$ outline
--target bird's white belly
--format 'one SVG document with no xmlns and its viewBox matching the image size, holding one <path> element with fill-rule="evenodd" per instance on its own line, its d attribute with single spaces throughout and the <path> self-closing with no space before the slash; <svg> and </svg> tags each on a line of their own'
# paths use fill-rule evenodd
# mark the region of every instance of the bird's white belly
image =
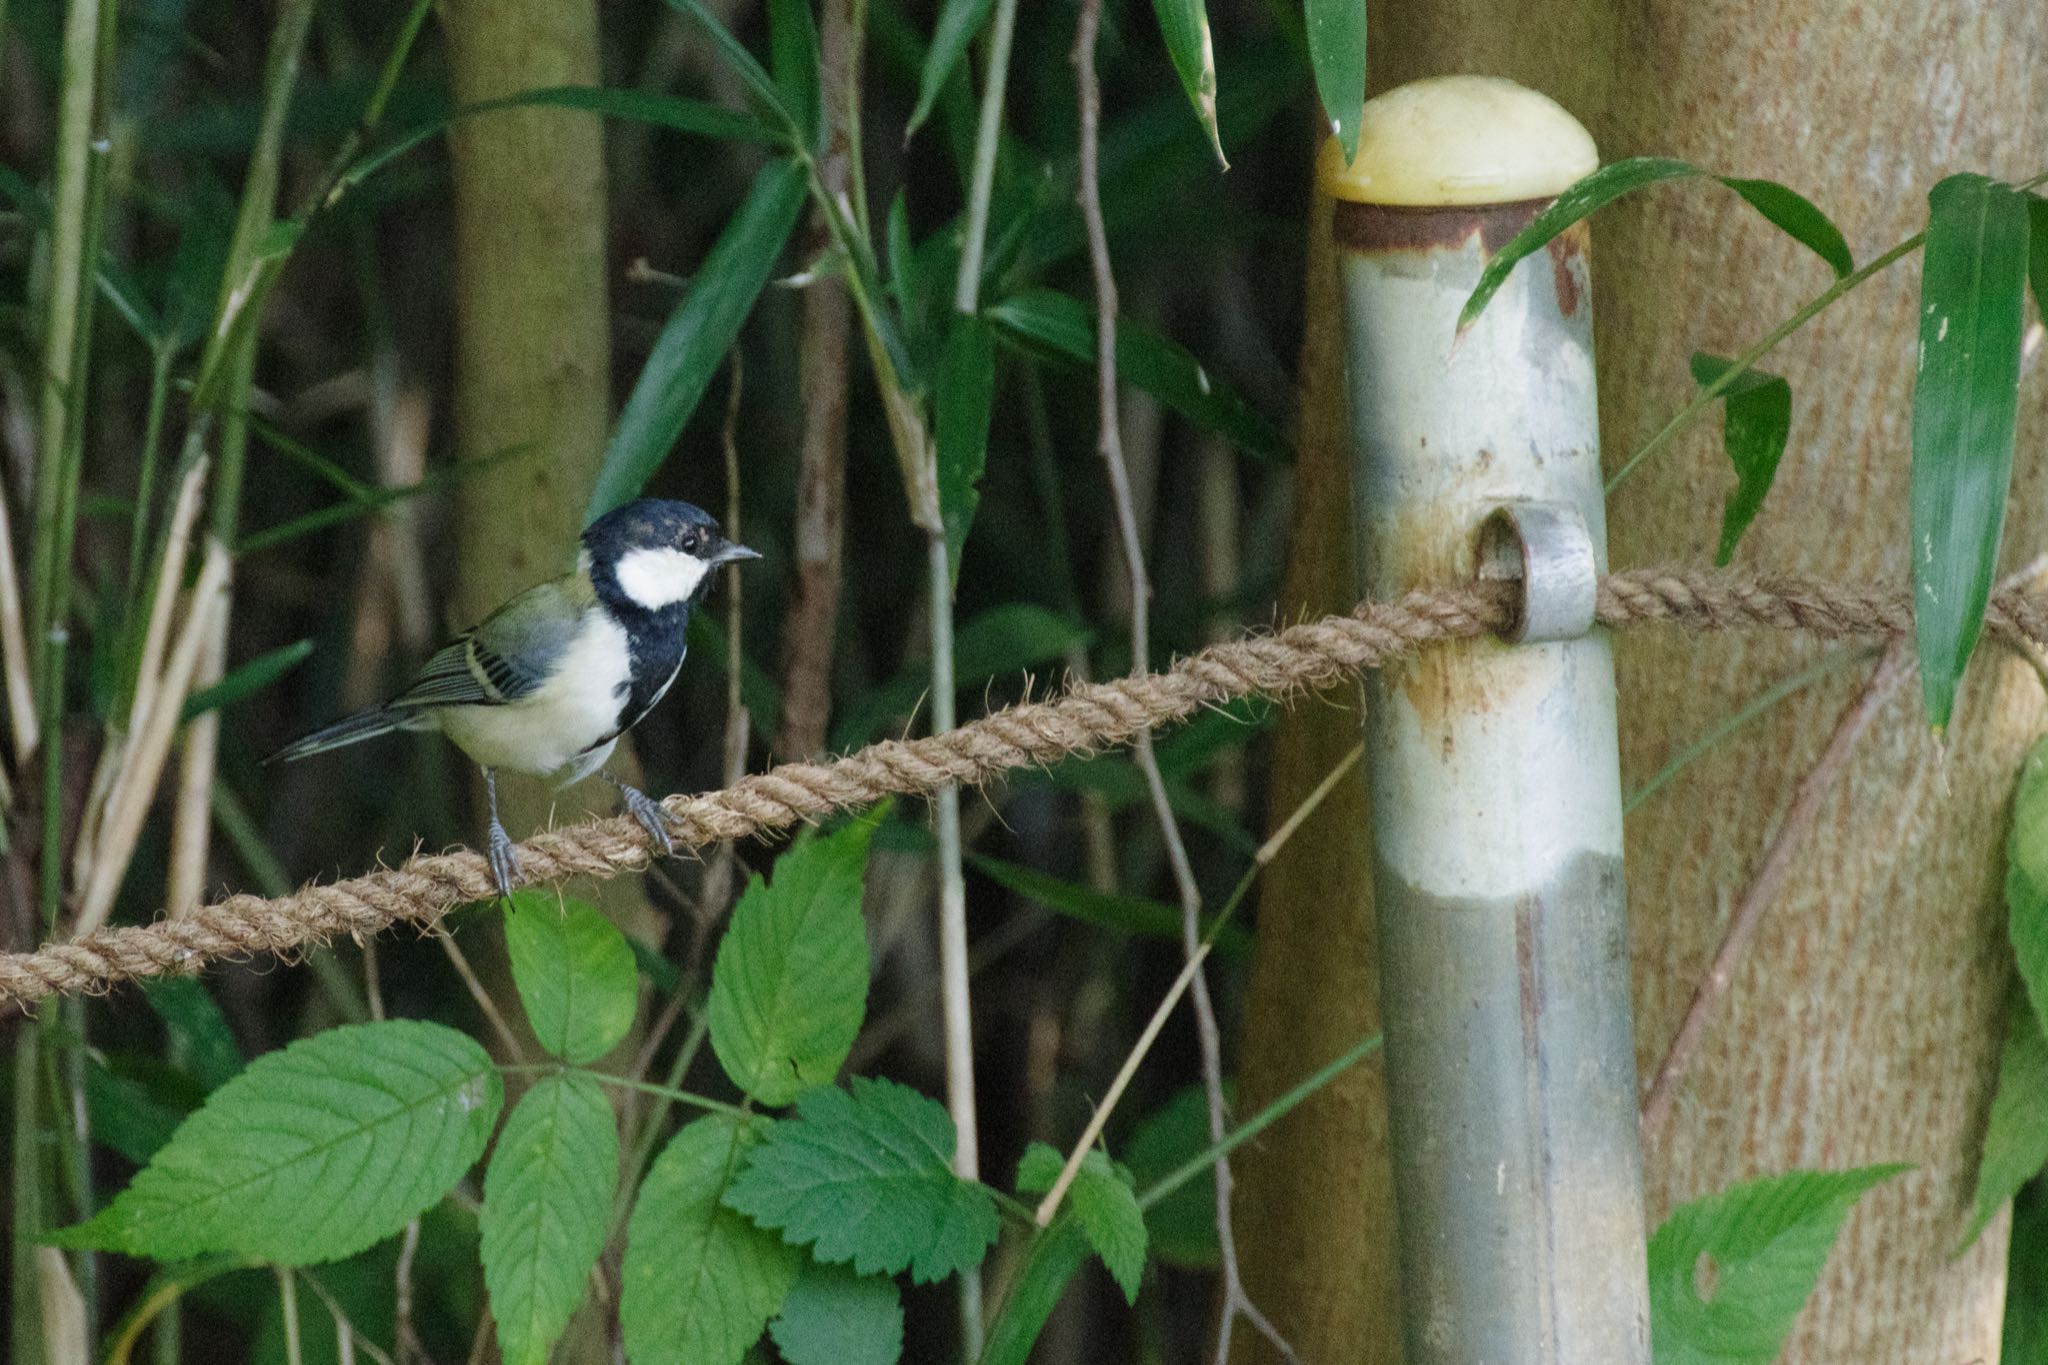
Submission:
<svg viewBox="0 0 2048 1365">
<path fill-rule="evenodd" d="M 631 673 L 630 649 L 625 631 L 605 613 L 593 612 L 554 670 L 538 689 L 517 701 L 495 706 L 466 705 L 441 708 L 435 713 L 445 734 L 481 765 L 544 776 L 562 773 L 617 729 Z"/>
</svg>

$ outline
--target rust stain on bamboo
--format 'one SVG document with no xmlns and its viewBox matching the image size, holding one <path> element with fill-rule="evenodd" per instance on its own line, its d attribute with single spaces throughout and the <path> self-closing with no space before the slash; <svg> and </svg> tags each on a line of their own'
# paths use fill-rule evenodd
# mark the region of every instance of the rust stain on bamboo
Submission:
<svg viewBox="0 0 2048 1365">
<path fill-rule="evenodd" d="M 1402 251 L 1428 252 L 1460 249 L 1476 234 L 1486 255 L 1493 255 L 1552 201 L 1537 199 L 1494 205 L 1413 206 L 1339 202 L 1335 207 L 1332 230 L 1340 248 L 1374 254 Z"/>
</svg>

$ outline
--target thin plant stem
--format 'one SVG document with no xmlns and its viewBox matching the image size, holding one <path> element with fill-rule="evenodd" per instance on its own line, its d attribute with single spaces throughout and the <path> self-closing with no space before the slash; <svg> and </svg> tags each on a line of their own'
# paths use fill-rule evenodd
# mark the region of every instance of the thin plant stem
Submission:
<svg viewBox="0 0 2048 1365">
<path fill-rule="evenodd" d="M 523 1061 L 524 1051 L 519 1039 L 472 968 L 451 934 L 442 926 L 436 924 L 433 933 L 475 1002 L 492 1027 L 507 1055 L 517 1063 Z"/>
<path fill-rule="evenodd" d="M 287 1266 L 276 1266 L 274 1272 L 278 1283 L 287 1365 L 302 1365 L 302 1350 L 294 1271 Z"/>
<path fill-rule="evenodd" d="M 1003 108 L 1018 0 L 996 0 L 990 28 L 987 65 L 980 108 L 967 211 L 966 232 L 956 279 L 954 306 L 958 313 L 971 314 L 977 311 L 996 159 L 999 150 Z"/>
<path fill-rule="evenodd" d="M 1099 144 L 1101 97 L 1095 61 L 1102 0 L 1082 0 L 1072 56 L 1077 78 L 1079 113 L 1079 194 L 1096 297 L 1096 359 L 1099 454 L 1105 464 L 1130 583 L 1133 671 L 1141 674 L 1149 668 L 1149 584 L 1120 434 L 1116 358 L 1117 294 L 1100 202 Z M 1154 752 L 1148 730 L 1137 735 L 1133 755 L 1145 779 L 1181 902 L 1184 948 L 1191 970 L 1191 991 L 1212 1140 L 1220 1144 L 1227 1128 L 1227 1103 L 1223 1086 L 1220 1031 L 1201 964 L 1201 896 Z M 1236 1317 L 1243 1316 L 1289 1361 L 1295 1358 L 1291 1347 L 1250 1298 L 1243 1286 L 1231 1224 L 1232 1175 L 1226 1155 L 1215 1159 L 1216 1218 L 1223 1297 L 1215 1356 L 1216 1365 L 1227 1365 Z"/>
</svg>

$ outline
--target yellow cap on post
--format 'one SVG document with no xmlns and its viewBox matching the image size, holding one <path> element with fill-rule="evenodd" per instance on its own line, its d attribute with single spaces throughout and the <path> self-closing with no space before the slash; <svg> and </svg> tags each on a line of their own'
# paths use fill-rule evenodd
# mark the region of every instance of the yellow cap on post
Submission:
<svg viewBox="0 0 2048 1365">
<path fill-rule="evenodd" d="M 1356 160 L 1347 167 L 1337 138 L 1326 139 L 1318 154 L 1317 175 L 1320 188 L 1341 201 L 1422 207 L 1508 203 L 1554 197 L 1599 166 L 1594 140 L 1581 123 L 1551 98 L 1500 77 L 1458 75 L 1420 79 L 1382 94 L 1364 105 Z"/>
</svg>

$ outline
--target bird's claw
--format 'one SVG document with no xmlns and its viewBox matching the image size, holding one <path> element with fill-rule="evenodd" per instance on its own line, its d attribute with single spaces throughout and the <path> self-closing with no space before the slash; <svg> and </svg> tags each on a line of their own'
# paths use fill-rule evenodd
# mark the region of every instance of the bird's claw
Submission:
<svg viewBox="0 0 2048 1365">
<path fill-rule="evenodd" d="M 673 840 L 668 830 L 666 813 L 660 803 L 636 788 L 622 782 L 617 782 L 626 810 L 645 831 L 664 857 L 673 855 L 675 850 Z"/>
<path fill-rule="evenodd" d="M 489 832 L 487 860 L 501 896 L 511 896 L 515 883 L 524 880 L 515 845 L 500 823 L 493 819 Z"/>
</svg>

